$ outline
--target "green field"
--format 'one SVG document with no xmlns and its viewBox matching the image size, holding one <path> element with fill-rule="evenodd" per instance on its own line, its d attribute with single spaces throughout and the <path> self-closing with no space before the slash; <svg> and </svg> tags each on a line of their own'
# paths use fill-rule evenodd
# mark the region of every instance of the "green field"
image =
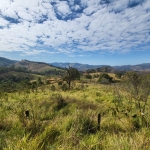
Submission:
<svg viewBox="0 0 150 150">
<path fill-rule="evenodd" d="M 91 81 L 82 77 L 81 80 L 72 82 L 71 90 L 63 90 L 62 85 L 56 84 L 43 84 L 36 89 L 25 90 L 11 93 L 0 93 L 0 149 L 5 150 L 111 150 L 148 150 L 150 146 L 150 129 L 149 131 L 150 122 L 149 97 L 147 97 L 146 106 L 144 101 L 140 101 L 142 111 L 144 108 L 144 115 L 136 105 L 136 99 L 132 96 L 131 90 L 134 91 L 130 86 L 130 91 L 125 90 L 125 85 L 121 83 L 103 85 L 95 82 L 95 79 Z M 141 88 L 141 92 L 143 92 Z"/>
</svg>

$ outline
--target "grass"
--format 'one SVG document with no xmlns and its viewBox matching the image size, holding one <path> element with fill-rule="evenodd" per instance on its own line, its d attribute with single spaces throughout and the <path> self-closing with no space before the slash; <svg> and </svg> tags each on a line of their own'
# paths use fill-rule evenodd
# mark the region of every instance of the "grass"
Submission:
<svg viewBox="0 0 150 150">
<path fill-rule="evenodd" d="M 147 150 L 150 146 L 150 134 L 149 127 L 143 127 L 137 130 L 133 127 L 132 117 L 125 116 L 123 111 L 123 106 L 118 107 L 120 112 L 114 113 L 117 108 L 114 102 L 116 97 L 114 90 L 115 90 L 114 85 L 85 84 L 81 88 L 81 83 L 77 83 L 73 90 L 67 91 L 62 91 L 55 83 L 55 90 L 51 90 L 51 85 L 47 85 L 44 90 L 39 89 L 36 91 L 28 93 L 23 92 L 21 93 L 7 93 L 7 101 L 5 96 L 1 96 L 0 104 L 0 149 L 5 150 L 47 150 L 51 149 L 60 150 L 111 150 L 140 150 Z M 98 130 L 98 125 L 97 120 L 98 114 L 101 114 L 101 119 L 100 130 Z M 25 111 L 29 109 L 29 117 L 26 118 Z M 127 98 L 123 95 L 124 101 Z M 124 106 L 126 107 L 127 103 L 125 101 Z"/>
</svg>

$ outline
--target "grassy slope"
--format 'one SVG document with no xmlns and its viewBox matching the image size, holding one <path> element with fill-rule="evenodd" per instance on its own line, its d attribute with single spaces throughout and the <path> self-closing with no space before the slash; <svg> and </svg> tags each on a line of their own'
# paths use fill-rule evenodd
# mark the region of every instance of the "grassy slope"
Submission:
<svg viewBox="0 0 150 150">
<path fill-rule="evenodd" d="M 148 149 L 150 146 L 149 138 L 150 140 L 150 130 L 147 128 L 143 128 L 140 130 L 134 130 L 130 120 L 122 115 L 118 117 L 112 115 L 111 109 L 115 105 L 111 102 L 115 99 L 114 91 L 114 87 L 109 85 L 105 86 L 101 85 L 85 84 L 76 84 L 75 89 L 70 91 L 64 92 L 62 91 L 55 85 L 57 89 L 56 91 L 51 91 L 51 85 L 45 86 L 40 88 L 37 92 L 25 93 L 13 93 L 6 95 L 1 96 L 1 101 L 0 114 L 0 131 L 1 145 L 5 147 L 4 150 L 17 150 L 15 149 L 33 150 L 37 149 L 38 150 L 56 149 L 67 150 L 106 150 L 117 150 L 123 150 L 121 149 L 129 150 Z M 97 129 L 97 116 L 100 112 L 102 114 L 101 125 L 101 129 L 99 132 Z M 30 110 L 30 117 L 26 118 L 24 114 L 25 110 Z"/>
<path fill-rule="evenodd" d="M 42 72 L 50 70 L 56 70 L 54 69 L 58 70 L 62 70 L 60 69 L 59 69 L 50 65 L 46 64 L 47 63 L 35 62 L 24 60 L 21 61 L 16 63 L 15 66 L 16 67 L 25 67 L 29 70 L 33 71 Z"/>
<path fill-rule="evenodd" d="M 31 73 L 18 72 L 14 71 L 10 71 L 10 72 L 0 74 L 0 77 L 7 77 L 13 75 L 17 77 L 30 77 L 35 80 L 36 79 L 40 78 L 38 77 L 45 78 L 45 76 L 35 74 Z"/>
</svg>

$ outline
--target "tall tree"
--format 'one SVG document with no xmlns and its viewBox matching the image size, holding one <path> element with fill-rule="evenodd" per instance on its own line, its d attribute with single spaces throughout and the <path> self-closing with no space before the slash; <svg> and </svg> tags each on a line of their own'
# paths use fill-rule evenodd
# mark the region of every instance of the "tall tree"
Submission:
<svg viewBox="0 0 150 150">
<path fill-rule="evenodd" d="M 79 80 L 80 79 L 80 75 L 79 71 L 75 68 L 69 66 L 69 68 L 66 68 L 66 74 L 63 78 L 64 82 L 65 80 L 68 85 L 69 91 L 71 87 L 71 82 L 77 79 Z"/>
</svg>

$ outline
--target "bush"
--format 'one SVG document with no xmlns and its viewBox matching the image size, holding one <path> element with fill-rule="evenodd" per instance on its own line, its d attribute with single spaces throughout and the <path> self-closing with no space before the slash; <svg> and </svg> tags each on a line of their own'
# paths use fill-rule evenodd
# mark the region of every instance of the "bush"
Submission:
<svg viewBox="0 0 150 150">
<path fill-rule="evenodd" d="M 63 83 L 63 81 L 59 81 L 58 84 L 58 86 L 61 86 Z"/>
<path fill-rule="evenodd" d="M 51 88 L 52 91 L 55 91 L 56 89 L 55 85 L 52 85 Z"/>
<path fill-rule="evenodd" d="M 102 73 L 104 74 L 101 74 L 98 80 L 99 83 L 104 84 L 108 84 L 112 83 L 112 77 L 111 77 L 106 73 Z"/>
<path fill-rule="evenodd" d="M 122 75 L 122 73 L 121 72 L 117 72 L 115 75 L 116 78 L 120 79 Z"/>
<path fill-rule="evenodd" d="M 53 94 L 52 97 L 53 100 L 55 105 L 54 108 L 55 110 L 59 110 L 65 106 L 67 105 L 66 101 L 65 101 L 61 95 L 62 94 L 57 93 L 55 94 Z"/>
<path fill-rule="evenodd" d="M 92 76 L 89 74 L 88 73 L 85 77 L 88 79 L 92 79 Z"/>
<path fill-rule="evenodd" d="M 67 85 L 65 84 L 64 83 L 61 87 L 62 92 L 63 91 L 67 91 L 68 89 Z"/>
</svg>

